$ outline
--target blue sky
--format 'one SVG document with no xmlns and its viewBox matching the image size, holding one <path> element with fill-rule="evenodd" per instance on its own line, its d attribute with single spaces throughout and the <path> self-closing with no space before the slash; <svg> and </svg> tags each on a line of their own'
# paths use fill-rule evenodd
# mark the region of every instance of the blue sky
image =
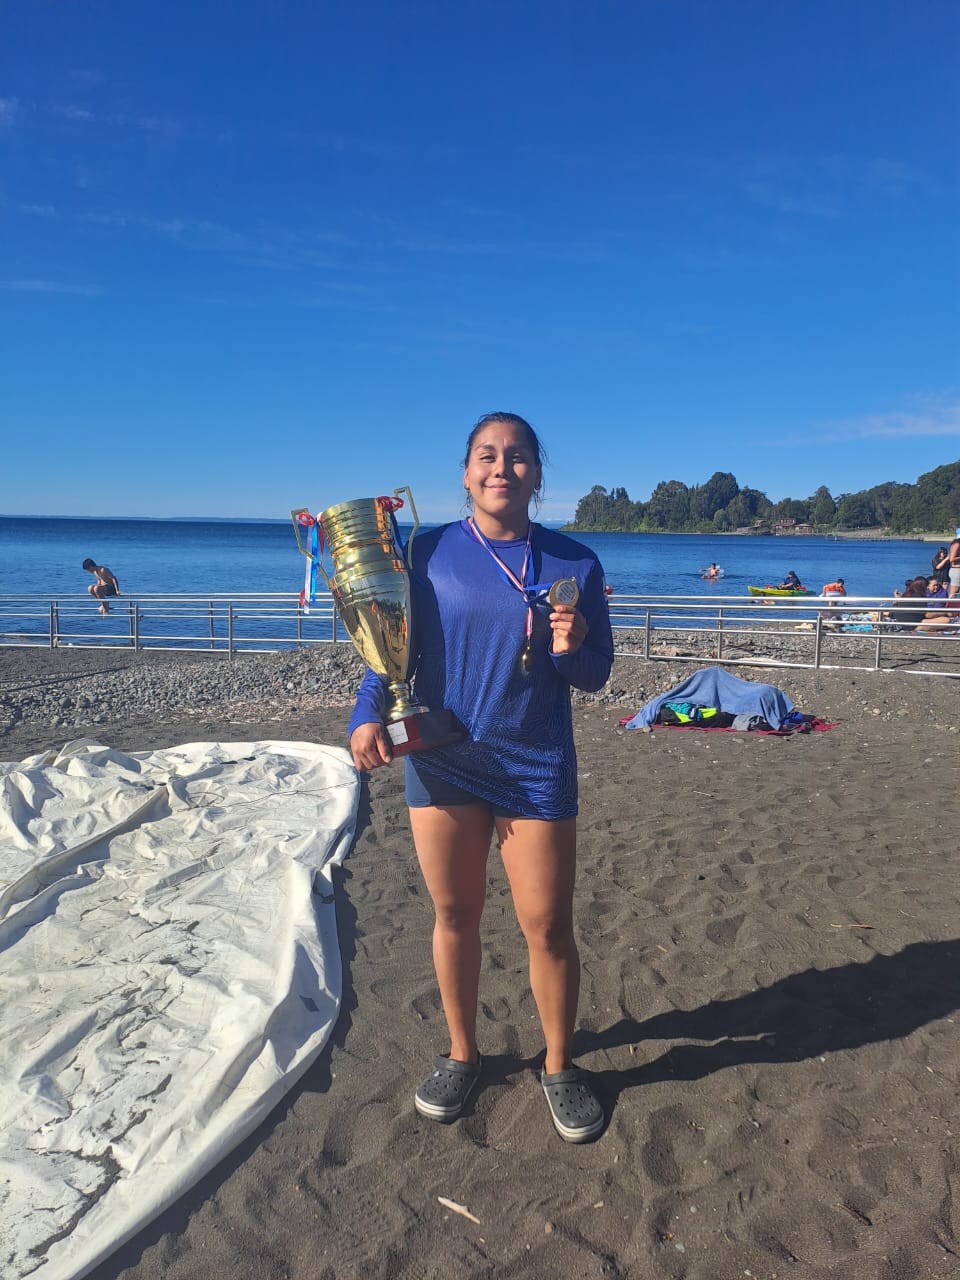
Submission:
<svg viewBox="0 0 960 1280">
<path fill-rule="evenodd" d="M 546 518 L 565 519 L 595 483 L 644 499 L 663 478 L 698 484 L 720 469 L 776 499 L 807 496 L 824 482 L 835 495 L 891 479 L 904 481 L 960 455 L 960 167 L 958 163 L 960 5 L 949 0 L 746 0 L 442 4 L 170 3 L 6 1 L 0 14 L 0 417 L 5 435 L 0 511 L 9 514 L 280 516 L 410 484 L 426 520 L 460 513 L 462 448 L 471 423 L 486 410 L 510 409 L 532 419 L 548 447 Z"/>
</svg>

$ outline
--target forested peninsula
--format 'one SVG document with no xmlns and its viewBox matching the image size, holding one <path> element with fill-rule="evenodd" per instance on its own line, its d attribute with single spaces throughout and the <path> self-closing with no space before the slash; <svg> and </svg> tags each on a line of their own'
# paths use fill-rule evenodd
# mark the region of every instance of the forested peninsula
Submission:
<svg viewBox="0 0 960 1280">
<path fill-rule="evenodd" d="M 574 520 L 566 529 L 585 532 L 680 532 L 705 533 L 764 532 L 787 528 L 797 532 L 825 533 L 871 529 L 902 535 L 946 532 L 960 525 L 960 461 L 948 463 L 920 476 L 914 484 L 887 482 L 863 491 L 834 497 L 826 486 L 820 486 L 812 496 L 801 499 L 787 497 L 774 504 L 762 491 L 740 486 L 732 473 L 715 472 L 704 484 L 689 486 L 678 480 L 660 481 L 646 502 L 632 501 L 623 486 L 608 490 L 597 484 L 577 504 Z"/>
</svg>

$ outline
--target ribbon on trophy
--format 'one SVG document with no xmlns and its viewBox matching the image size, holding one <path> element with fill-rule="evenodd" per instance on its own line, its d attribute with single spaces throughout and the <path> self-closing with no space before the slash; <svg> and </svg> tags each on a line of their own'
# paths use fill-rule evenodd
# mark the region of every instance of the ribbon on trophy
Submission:
<svg viewBox="0 0 960 1280">
<path fill-rule="evenodd" d="M 306 510 L 301 510 L 294 513 L 295 521 L 310 530 L 310 551 L 306 568 L 304 586 L 299 595 L 299 603 L 304 613 L 308 615 L 316 600 L 316 587 L 318 566 L 323 554 L 324 544 L 322 528 L 319 521 Z"/>
</svg>

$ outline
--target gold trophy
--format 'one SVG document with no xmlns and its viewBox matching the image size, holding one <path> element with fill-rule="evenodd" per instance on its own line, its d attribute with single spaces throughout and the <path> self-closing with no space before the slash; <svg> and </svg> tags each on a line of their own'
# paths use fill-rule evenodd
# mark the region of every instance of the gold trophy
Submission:
<svg viewBox="0 0 960 1280">
<path fill-rule="evenodd" d="M 300 552 L 311 562 L 308 574 L 319 570 L 331 592 L 344 625 L 365 663 L 382 679 L 387 688 L 388 710 L 385 726 L 396 756 L 431 749 L 465 739 L 466 733 L 451 711 L 443 708 L 432 710 L 420 704 L 410 691 L 409 682 L 417 655 L 413 621 L 409 557 L 419 521 L 410 488 L 401 486 L 391 497 L 364 498 L 332 506 L 314 518 L 306 508 L 290 511 Z M 405 504 L 401 494 L 406 494 L 414 524 L 407 547 L 408 562 L 400 552 L 394 512 Z M 329 548 L 334 568 L 333 578 L 328 576 L 322 560 L 324 545 Z M 300 529 L 313 530 L 311 550 L 304 546 Z"/>
</svg>

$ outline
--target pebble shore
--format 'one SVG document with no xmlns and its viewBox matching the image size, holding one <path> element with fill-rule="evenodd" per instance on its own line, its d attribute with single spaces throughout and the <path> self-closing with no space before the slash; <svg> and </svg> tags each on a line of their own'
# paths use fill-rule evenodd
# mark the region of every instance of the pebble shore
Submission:
<svg viewBox="0 0 960 1280">
<path fill-rule="evenodd" d="M 35 725 L 64 731 L 64 737 L 95 731 L 97 725 L 117 725 L 134 716 L 138 721 L 217 719 L 239 724 L 296 717 L 323 708 L 350 708 L 362 673 L 362 663 L 353 646 L 345 643 L 312 649 L 236 655 L 232 662 L 224 654 L 94 649 L 0 649 L 0 736 Z M 755 665 L 729 666 L 740 677 L 778 684 L 802 710 L 830 719 L 868 714 L 887 717 L 921 716 L 937 727 L 956 731 L 960 716 L 960 679 L 907 675 L 900 671 L 807 670 L 771 665 L 776 662 L 809 661 L 802 638 L 765 635 Z M 574 705 L 617 707 L 629 715 L 651 697 L 675 686 L 697 669 L 697 662 L 675 660 L 681 655 L 701 655 L 704 667 L 714 661 L 708 637 L 687 637 L 673 645 L 660 643 L 660 659 L 643 659 L 637 634 L 618 635 L 617 656 L 609 683 L 597 694 L 574 693 Z M 849 646 L 849 662 L 866 665 L 869 650 L 862 643 Z M 726 654 L 750 659 L 750 649 L 743 646 Z M 931 660 L 917 655 L 909 665 Z M 943 650 L 934 656 L 943 664 Z"/>
</svg>

